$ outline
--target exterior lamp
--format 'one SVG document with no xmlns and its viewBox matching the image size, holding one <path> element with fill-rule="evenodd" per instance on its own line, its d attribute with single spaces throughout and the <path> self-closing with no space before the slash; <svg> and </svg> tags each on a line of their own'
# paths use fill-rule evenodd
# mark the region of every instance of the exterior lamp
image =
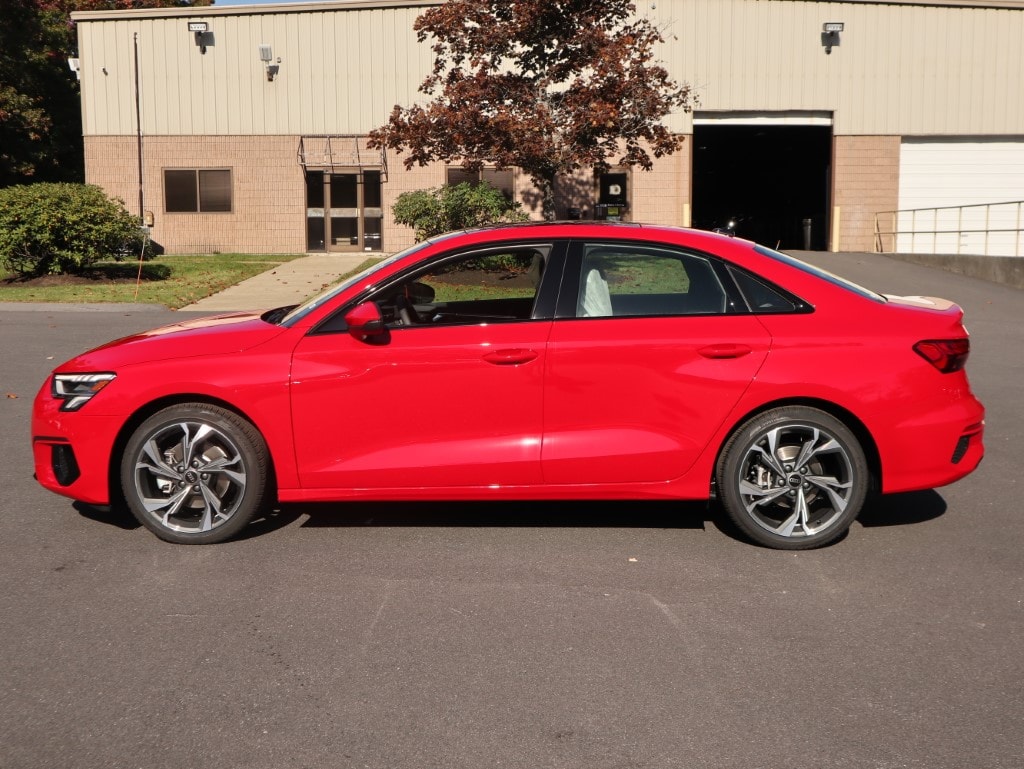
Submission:
<svg viewBox="0 0 1024 769">
<path fill-rule="evenodd" d="M 825 49 L 825 53 L 830 54 L 833 46 L 838 46 L 840 43 L 840 33 L 844 31 L 844 23 L 840 22 L 825 22 L 822 27 L 821 42 Z"/>
<path fill-rule="evenodd" d="M 190 21 L 188 24 L 188 31 L 194 34 L 195 43 L 200 49 L 201 54 L 205 54 L 208 40 L 207 37 L 209 30 L 209 26 L 207 22 L 203 21 Z"/>
<path fill-rule="evenodd" d="M 259 57 L 266 69 L 267 79 L 271 83 L 279 71 L 279 65 L 281 61 L 279 56 L 276 63 L 271 63 L 273 60 L 272 46 L 268 44 L 262 44 L 258 45 Z"/>
</svg>

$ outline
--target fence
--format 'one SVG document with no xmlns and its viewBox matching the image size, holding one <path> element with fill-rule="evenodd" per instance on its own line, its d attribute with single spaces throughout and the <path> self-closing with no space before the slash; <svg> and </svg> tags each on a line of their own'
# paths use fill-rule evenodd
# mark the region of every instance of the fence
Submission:
<svg viewBox="0 0 1024 769">
<path fill-rule="evenodd" d="M 965 254 L 997 256 L 1024 256 L 1024 201 L 1007 202 L 879 212 L 875 217 L 875 250 L 880 253 Z"/>
</svg>

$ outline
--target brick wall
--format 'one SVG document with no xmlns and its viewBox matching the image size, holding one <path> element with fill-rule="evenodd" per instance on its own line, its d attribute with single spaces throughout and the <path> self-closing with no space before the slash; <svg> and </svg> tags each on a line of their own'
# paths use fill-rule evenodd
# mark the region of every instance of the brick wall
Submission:
<svg viewBox="0 0 1024 769">
<path fill-rule="evenodd" d="M 387 152 L 388 178 L 383 187 L 384 220 L 382 238 L 382 250 L 389 253 L 404 249 L 414 243 L 414 229 L 395 223 L 392 212 L 392 206 L 403 192 L 441 187 L 446 181 L 446 164 L 437 163 L 426 166 L 414 166 L 406 171 L 403 162 L 404 157 L 389 149 Z"/>
<path fill-rule="evenodd" d="M 839 208 L 838 251 L 874 251 L 874 218 L 876 213 L 898 209 L 900 136 L 834 136 L 834 193 L 833 206 Z"/>
<path fill-rule="evenodd" d="M 302 169 L 297 160 L 298 137 L 282 136 L 163 136 L 144 138 L 144 207 L 154 215 L 153 239 L 169 253 L 241 252 L 246 253 L 296 253 L 305 251 L 305 184 Z M 163 180 L 164 169 L 227 168 L 232 172 L 232 211 L 221 213 L 169 213 L 165 211 Z M 138 212 L 138 181 L 136 143 L 134 137 L 85 137 L 86 180 L 123 199 L 131 213 Z"/>
<path fill-rule="evenodd" d="M 631 182 L 633 186 L 631 220 L 641 222 L 668 225 L 689 225 L 690 182 L 692 135 L 687 135 L 680 149 L 673 154 L 660 158 L 653 158 L 654 166 L 650 171 L 635 169 L 631 172 Z"/>
<path fill-rule="evenodd" d="M 152 238 L 169 253 L 241 252 L 246 253 L 302 253 L 306 251 L 306 190 L 304 172 L 297 158 L 299 136 L 162 136 L 144 138 L 144 210 L 153 212 Z M 691 140 L 689 136 L 679 153 L 655 160 L 652 171 L 633 169 L 630 173 L 630 220 L 669 224 L 685 224 L 684 204 L 689 202 Z M 86 180 L 121 198 L 133 215 L 139 212 L 136 142 L 135 137 L 92 136 L 85 139 Z M 220 213 L 170 213 L 165 210 L 163 175 L 165 169 L 194 169 L 228 168 L 232 173 L 232 211 Z M 402 156 L 390 151 L 387 156 L 388 176 L 382 192 L 384 215 L 382 245 L 384 252 L 394 252 L 413 244 L 413 229 L 395 223 L 390 209 L 401 192 L 442 186 L 446 181 L 445 163 L 405 169 Z M 572 177 L 560 179 L 556 185 L 556 215 L 566 219 L 570 206 L 583 209 L 585 218 L 592 218 L 597 189 L 592 172 L 582 171 Z M 533 219 L 542 218 L 539 196 L 527 174 L 517 170 L 514 177 L 515 195 Z"/>
</svg>

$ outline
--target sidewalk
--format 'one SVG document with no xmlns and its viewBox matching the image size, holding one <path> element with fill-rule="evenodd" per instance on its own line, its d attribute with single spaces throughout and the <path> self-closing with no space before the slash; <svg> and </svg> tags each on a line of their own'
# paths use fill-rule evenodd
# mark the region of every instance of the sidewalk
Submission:
<svg viewBox="0 0 1024 769">
<path fill-rule="evenodd" d="M 299 303 L 337 281 L 339 277 L 353 270 L 368 258 L 387 256 L 376 251 L 339 254 L 315 254 L 283 263 L 263 273 L 218 293 L 181 308 L 180 311 L 213 313 L 227 311 L 241 311 L 260 310 Z"/>
</svg>

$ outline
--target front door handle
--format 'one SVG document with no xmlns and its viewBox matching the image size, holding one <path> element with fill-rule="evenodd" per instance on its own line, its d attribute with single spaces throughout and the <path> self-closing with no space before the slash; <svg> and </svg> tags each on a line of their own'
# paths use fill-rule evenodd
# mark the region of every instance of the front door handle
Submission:
<svg viewBox="0 0 1024 769">
<path fill-rule="evenodd" d="M 483 358 L 486 362 L 498 365 L 518 365 L 527 363 L 537 358 L 538 353 L 532 349 L 513 348 L 492 351 L 484 355 Z"/>
<path fill-rule="evenodd" d="M 698 353 L 704 357 L 712 359 L 725 359 L 742 357 L 752 352 L 752 348 L 748 345 L 731 343 L 721 343 L 706 346 L 699 349 Z"/>
</svg>

